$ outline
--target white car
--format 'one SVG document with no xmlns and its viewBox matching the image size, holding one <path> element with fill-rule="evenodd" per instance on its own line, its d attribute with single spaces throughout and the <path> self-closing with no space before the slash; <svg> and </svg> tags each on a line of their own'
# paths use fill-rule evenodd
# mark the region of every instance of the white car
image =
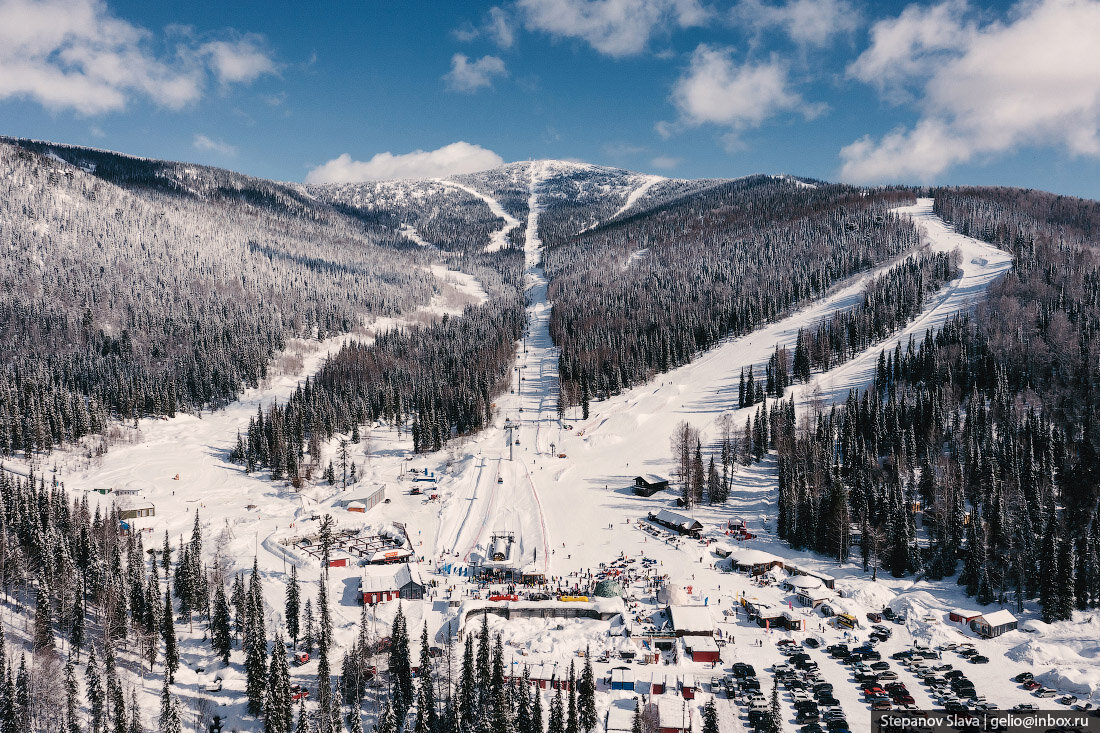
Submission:
<svg viewBox="0 0 1100 733">
<path fill-rule="evenodd" d="M 218 692 L 222 690 L 222 686 L 223 682 L 221 676 L 215 676 L 210 682 L 206 683 L 204 689 L 208 692 Z"/>
</svg>

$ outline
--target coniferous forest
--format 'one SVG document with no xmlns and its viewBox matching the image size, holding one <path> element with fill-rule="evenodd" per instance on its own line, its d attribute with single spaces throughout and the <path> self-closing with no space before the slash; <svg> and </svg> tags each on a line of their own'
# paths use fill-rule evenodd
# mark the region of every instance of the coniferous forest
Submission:
<svg viewBox="0 0 1100 733">
<path fill-rule="evenodd" d="M 554 208 L 547 211 L 540 225 L 553 309 L 550 335 L 561 348 L 560 367 L 563 406 L 583 405 L 590 400 L 605 397 L 688 362 L 727 336 L 742 335 L 824 292 L 837 281 L 917 246 L 917 234 L 911 225 L 886 212 L 913 194 L 902 192 L 879 192 L 867 197 L 846 186 L 795 187 L 788 181 L 758 176 L 717 185 L 658 205 L 654 209 L 578 234 L 571 229 L 576 217 L 570 209 L 556 218 Z"/>
<path fill-rule="evenodd" d="M 866 566 L 882 563 L 892 574 L 921 573 L 933 578 L 953 577 L 981 602 L 1011 602 L 1020 608 L 1026 599 L 1038 598 L 1047 620 L 1067 619 L 1071 611 L 1100 605 L 1100 529 L 1097 512 L 1100 460 L 1098 334 L 1100 319 L 1100 265 L 1094 247 L 1100 209 L 1095 203 L 1011 189 L 947 189 L 934 191 L 937 211 L 961 232 L 988 241 L 1013 254 L 1013 270 L 992 285 L 988 298 L 971 314 L 958 314 L 938 332 L 881 356 L 873 388 L 849 395 L 846 405 L 809 417 L 800 429 L 793 420 L 771 420 L 770 443 L 778 450 L 780 470 L 778 531 L 795 547 L 809 548 L 843 559 L 860 552 Z M 918 513 L 930 533 L 930 544 L 918 544 L 914 526 Z"/>
</svg>

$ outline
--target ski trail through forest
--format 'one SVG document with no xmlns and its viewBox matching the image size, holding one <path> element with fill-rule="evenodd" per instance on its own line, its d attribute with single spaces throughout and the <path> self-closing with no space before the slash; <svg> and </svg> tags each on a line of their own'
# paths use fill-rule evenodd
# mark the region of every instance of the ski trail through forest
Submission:
<svg viewBox="0 0 1100 733">
<path fill-rule="evenodd" d="M 614 219 L 627 211 L 643 196 L 654 186 L 668 179 L 661 176 L 652 175 L 647 177 L 640 185 L 631 191 L 623 205 L 610 216 L 609 219 Z"/>
<path fill-rule="evenodd" d="M 434 179 L 442 184 L 452 186 L 468 193 L 484 201 L 489 207 L 493 215 L 503 219 L 505 223 L 503 227 L 492 234 L 490 240 L 490 244 L 486 246 L 485 252 L 494 252 L 509 246 L 507 234 L 520 225 L 520 221 L 507 212 L 497 199 L 474 188 L 451 180 L 443 179 Z"/>
<path fill-rule="evenodd" d="M 526 224 L 525 255 L 525 286 L 528 300 L 527 325 L 513 372 L 513 390 L 497 399 L 497 422 L 480 437 L 481 452 L 454 481 L 455 491 L 442 511 L 437 544 L 441 559 L 469 561 L 472 556 L 485 556 L 495 535 L 512 534 L 514 538 L 513 552 L 520 565 L 549 573 L 549 536 L 540 497 L 526 460 L 533 446 L 536 462 L 545 457 L 543 449 L 548 443 L 546 424 L 555 419 L 557 384 L 557 352 L 549 336 L 550 305 L 547 300 L 547 281 L 541 266 L 541 241 L 538 235 L 539 203 L 538 189 L 547 172 L 543 166 L 533 163 L 530 170 L 529 212 Z M 509 435 L 515 443 L 508 445 Z"/>
</svg>

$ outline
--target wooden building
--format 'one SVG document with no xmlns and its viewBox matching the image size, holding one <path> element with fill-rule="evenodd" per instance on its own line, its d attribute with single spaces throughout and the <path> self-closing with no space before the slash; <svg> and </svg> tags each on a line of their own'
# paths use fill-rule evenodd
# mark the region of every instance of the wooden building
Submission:
<svg viewBox="0 0 1100 733">
<path fill-rule="evenodd" d="M 367 605 L 372 605 L 398 599 L 420 600 L 424 597 L 425 585 L 416 565 L 403 564 L 398 566 L 365 566 L 360 581 L 359 589 L 361 602 Z"/>
<path fill-rule="evenodd" d="M 1015 630 L 1018 625 L 1017 618 L 1007 610 L 1002 610 L 980 615 L 970 622 L 971 628 L 982 637 L 989 638 L 994 638 L 1008 631 Z"/>
<path fill-rule="evenodd" d="M 654 474 L 647 474 L 635 477 L 633 490 L 636 495 L 645 497 L 649 497 L 659 491 L 666 490 L 669 488 L 670 482 L 667 478 Z"/>
</svg>

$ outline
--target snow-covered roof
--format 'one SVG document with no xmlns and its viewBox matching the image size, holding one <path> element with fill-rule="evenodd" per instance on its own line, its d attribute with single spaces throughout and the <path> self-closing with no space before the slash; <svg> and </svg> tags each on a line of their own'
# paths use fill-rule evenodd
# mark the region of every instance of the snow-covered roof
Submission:
<svg viewBox="0 0 1100 733">
<path fill-rule="evenodd" d="M 700 522 L 685 515 L 666 509 L 661 509 L 654 515 L 655 519 L 663 523 L 688 529 L 702 526 Z"/>
<path fill-rule="evenodd" d="M 649 473 L 638 476 L 648 484 L 669 483 L 669 479 L 660 475 Z"/>
<path fill-rule="evenodd" d="M 982 615 L 980 612 L 972 610 L 958 608 L 952 610 L 951 614 L 967 619 L 972 619 Z"/>
<path fill-rule="evenodd" d="M 714 629 L 714 620 L 707 606 L 689 606 L 675 605 L 669 607 L 670 620 L 674 629 L 679 632 L 699 632 L 712 633 Z"/>
<path fill-rule="evenodd" d="M 139 498 L 132 498 L 128 497 L 115 500 L 115 504 L 120 511 L 128 511 L 146 509 L 154 509 L 155 507 L 153 503 L 147 500 Z"/>
<path fill-rule="evenodd" d="M 364 567 L 360 583 L 360 592 L 380 592 L 397 590 L 413 582 L 423 586 L 424 583 L 417 566 L 409 564 L 402 564 L 397 566 L 391 565 L 374 566 L 370 565 Z"/>
<path fill-rule="evenodd" d="M 659 725 L 660 729 L 686 730 L 691 727 L 692 713 L 692 708 L 683 701 L 678 701 L 674 698 L 670 700 L 662 700 L 659 704 Z"/>
<path fill-rule="evenodd" d="M 807 590 L 817 588 L 823 585 L 821 579 L 811 576 L 799 575 L 791 577 L 788 581 L 791 586 L 797 590 Z"/>
<path fill-rule="evenodd" d="M 633 685 L 635 681 L 635 676 L 633 670 L 620 668 L 611 669 L 611 679 L 612 683 L 627 684 Z"/>
<path fill-rule="evenodd" d="M 983 614 L 979 617 L 991 626 L 999 626 L 1017 621 L 1016 617 L 1007 610 L 1003 609 L 987 614 Z"/>
<path fill-rule="evenodd" d="M 628 733 L 633 730 L 633 724 L 634 710 L 612 705 L 608 710 L 606 731 L 609 733 Z"/>
<path fill-rule="evenodd" d="M 782 562 L 782 559 L 775 555 L 756 549 L 745 548 L 734 550 L 729 557 L 738 565 L 755 565 L 766 564 L 774 562 Z"/>
<path fill-rule="evenodd" d="M 711 636 L 694 636 L 690 637 L 685 637 L 684 642 L 685 648 L 693 653 L 701 651 L 704 652 L 708 651 L 715 652 L 719 650 L 717 643 Z"/>
</svg>

